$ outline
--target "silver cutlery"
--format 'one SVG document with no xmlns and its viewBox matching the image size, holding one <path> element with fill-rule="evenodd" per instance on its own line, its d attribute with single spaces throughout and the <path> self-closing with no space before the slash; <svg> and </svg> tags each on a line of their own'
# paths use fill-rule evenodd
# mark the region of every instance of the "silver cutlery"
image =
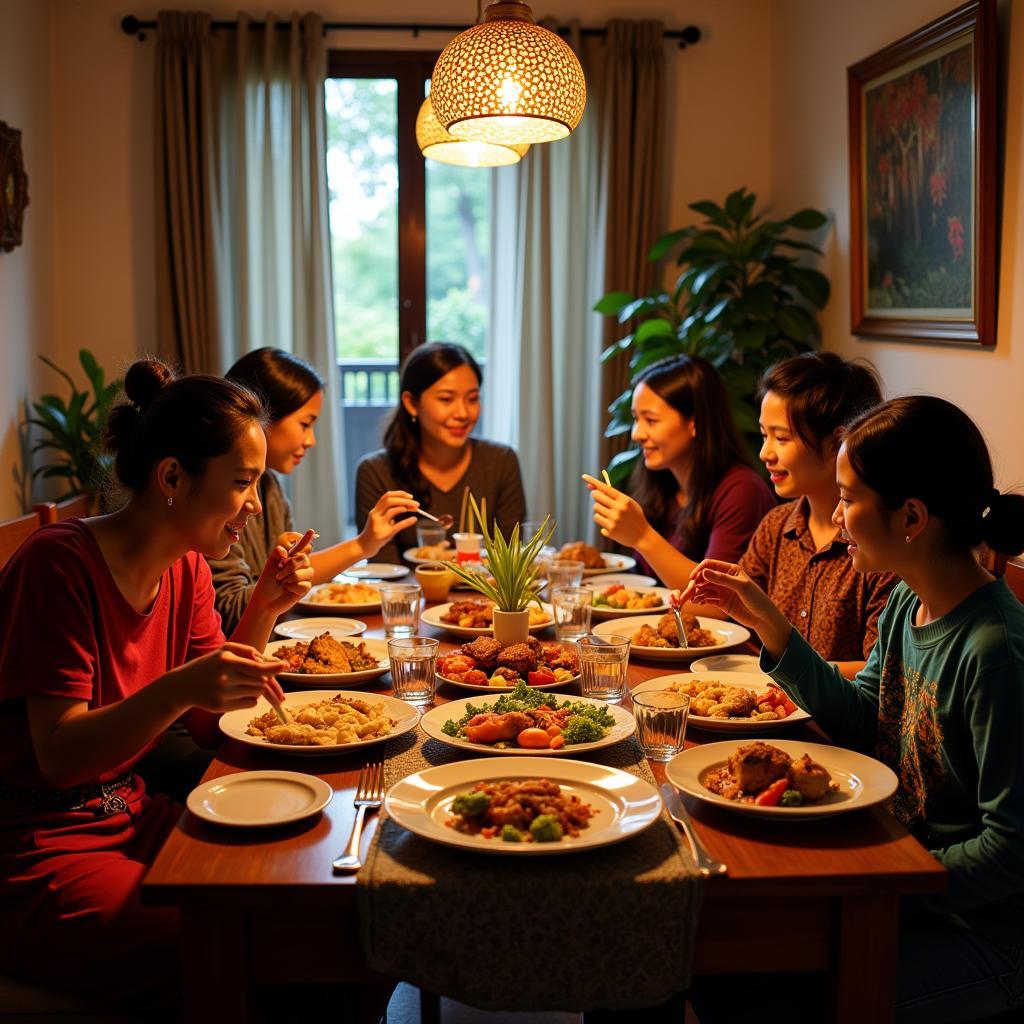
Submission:
<svg viewBox="0 0 1024 1024">
<path fill-rule="evenodd" d="M 673 604 L 672 609 L 677 627 L 677 636 L 680 649 L 688 649 L 690 646 L 687 636 L 685 627 L 679 607 Z"/>
<path fill-rule="evenodd" d="M 366 810 L 378 810 L 382 805 L 384 792 L 383 775 L 383 761 L 368 763 L 361 769 L 356 793 L 353 803 L 357 809 L 352 831 L 344 851 L 333 863 L 333 871 L 340 874 L 357 871 L 362 865 L 360 854 L 361 838 Z"/>
<path fill-rule="evenodd" d="M 443 513 L 439 518 L 422 509 L 418 508 L 412 511 L 415 514 L 431 520 L 446 529 L 450 529 L 454 524 L 454 517 L 448 513 Z"/>
<path fill-rule="evenodd" d="M 728 873 L 727 865 L 714 859 L 707 851 L 700 839 L 678 792 L 670 783 L 663 783 L 660 788 L 668 813 L 680 825 L 696 865 L 702 876 L 707 877 L 722 876 Z"/>
</svg>

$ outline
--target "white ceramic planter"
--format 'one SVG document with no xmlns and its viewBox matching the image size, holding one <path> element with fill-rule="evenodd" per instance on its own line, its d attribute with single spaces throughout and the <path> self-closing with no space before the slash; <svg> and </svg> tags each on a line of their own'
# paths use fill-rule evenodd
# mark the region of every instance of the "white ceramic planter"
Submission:
<svg viewBox="0 0 1024 1024">
<path fill-rule="evenodd" d="M 529 610 L 514 612 L 508 612 L 495 609 L 493 613 L 493 629 L 495 639 L 504 646 L 526 642 L 529 636 Z"/>
</svg>

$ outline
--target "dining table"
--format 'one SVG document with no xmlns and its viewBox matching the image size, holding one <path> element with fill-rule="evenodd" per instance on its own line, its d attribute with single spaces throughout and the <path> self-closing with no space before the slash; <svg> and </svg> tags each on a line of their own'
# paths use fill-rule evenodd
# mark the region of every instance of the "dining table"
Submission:
<svg viewBox="0 0 1024 1024">
<path fill-rule="evenodd" d="M 347 984 L 355 992 L 399 980 L 380 977 L 369 967 L 362 948 L 357 917 L 355 875 L 334 875 L 331 865 L 345 845 L 355 818 L 354 795 L 367 750 L 310 759 L 226 740 L 213 760 L 203 782 L 250 769 L 288 769 L 316 774 L 335 791 L 325 810 L 308 820 L 269 829 L 237 829 L 208 824 L 185 810 L 144 879 L 141 895 L 145 904 L 178 908 L 182 930 L 185 1019 L 210 1019 L 226 1024 L 251 1020 L 262 982 L 298 986 Z M 881 1024 L 894 1018 L 899 908 L 901 897 L 943 891 L 947 874 L 933 856 L 881 805 L 816 820 L 775 822 L 741 815 L 686 797 L 685 804 L 710 855 L 727 864 L 727 875 L 707 879 L 695 937 L 693 976 L 825 972 L 828 982 L 828 1019 L 841 1024 L 869 1021 Z M 631 659 L 627 674 L 630 688 L 655 676 L 685 671 L 687 664 Z M 787 728 L 786 738 L 829 742 L 811 721 Z M 442 654 L 455 648 L 460 641 L 423 622 L 418 634 L 438 637 Z M 379 614 L 362 615 L 366 639 L 385 635 Z M 438 705 L 468 694 L 443 682 L 435 694 Z M 389 675 L 359 686 L 365 694 L 391 692 Z M 686 747 L 724 738 L 690 727 Z M 437 992 L 424 998 L 424 1024 L 436 1013 Z M 371 841 L 377 816 L 370 815 L 363 836 L 364 854 Z M 667 780 L 663 763 L 649 762 L 659 784 Z M 554 639 L 554 629 L 536 635 L 543 640 Z M 622 936 L 619 941 L 646 941 L 643 936 Z M 557 692 L 578 693 L 576 683 Z M 620 706 L 632 707 L 628 692 Z"/>
</svg>

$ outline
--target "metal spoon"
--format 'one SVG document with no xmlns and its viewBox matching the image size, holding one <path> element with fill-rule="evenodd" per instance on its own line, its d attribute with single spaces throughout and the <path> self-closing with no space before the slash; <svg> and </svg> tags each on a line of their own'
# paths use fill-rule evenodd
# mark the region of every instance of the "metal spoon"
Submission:
<svg viewBox="0 0 1024 1024">
<path fill-rule="evenodd" d="M 447 530 L 451 528 L 454 524 L 454 518 L 451 514 L 445 513 L 438 517 L 422 509 L 418 508 L 414 510 L 416 514 L 433 521 Z"/>
</svg>

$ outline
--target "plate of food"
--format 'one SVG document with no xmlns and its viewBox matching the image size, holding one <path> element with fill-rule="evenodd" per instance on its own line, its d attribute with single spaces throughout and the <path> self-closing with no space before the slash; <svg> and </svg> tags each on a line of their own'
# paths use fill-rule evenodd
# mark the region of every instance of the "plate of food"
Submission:
<svg viewBox="0 0 1024 1024">
<path fill-rule="evenodd" d="M 652 678 L 633 687 L 632 693 L 648 691 L 675 691 L 690 697 L 689 722 L 691 726 L 713 732 L 749 734 L 769 733 L 808 720 L 812 717 L 795 704 L 769 676 L 742 672 L 701 673 L 689 672 Z"/>
<path fill-rule="evenodd" d="M 211 823 L 236 827 L 272 827 L 305 819 L 320 811 L 332 801 L 333 790 L 324 780 L 308 774 L 288 771 L 261 770 L 229 774 L 203 783 L 188 795 L 186 805 L 191 813 Z"/>
<path fill-rule="evenodd" d="M 634 557 L 615 553 L 601 552 L 596 548 L 582 541 L 565 543 L 554 557 L 561 560 L 581 561 L 584 566 L 583 574 L 585 578 L 595 575 L 614 572 L 619 573 L 626 573 L 637 565 Z"/>
<path fill-rule="evenodd" d="M 309 610 L 330 612 L 340 610 L 351 612 L 366 612 L 379 611 L 381 604 L 380 594 L 377 588 L 363 582 L 329 582 L 312 587 L 306 596 L 297 602 L 295 606 Z"/>
<path fill-rule="evenodd" d="M 288 640 L 273 641 L 265 647 L 264 656 L 290 661 L 291 670 L 277 674 L 278 681 L 292 686 L 320 688 L 325 683 L 340 683 L 349 685 L 378 678 L 390 669 L 386 640 L 336 637 L 325 631 L 309 640 Z"/>
<path fill-rule="evenodd" d="M 616 768 L 567 759 L 548 763 L 540 775 L 536 760 L 522 757 L 477 759 L 436 766 L 406 778 L 391 788 L 385 798 L 385 810 L 398 824 L 424 839 L 481 853 L 526 856 L 570 853 L 616 843 L 641 832 L 657 820 L 663 807 L 660 795 L 651 783 Z"/>
<path fill-rule="evenodd" d="M 605 619 L 631 615 L 643 615 L 666 610 L 669 606 L 669 599 L 672 593 L 671 589 L 660 587 L 630 587 L 617 583 L 612 583 L 605 586 L 601 585 L 602 577 L 597 577 L 594 582 L 591 614 L 594 619 Z"/>
<path fill-rule="evenodd" d="M 621 635 L 631 638 L 631 654 L 647 659 L 675 661 L 692 657 L 698 652 L 702 654 L 724 650 L 744 642 L 751 636 L 745 627 L 722 620 L 683 614 L 689 648 L 679 649 L 674 617 L 670 611 L 661 615 L 623 617 L 603 622 L 593 628 L 593 632 L 600 636 Z"/>
<path fill-rule="evenodd" d="M 557 694 L 541 692 L 521 682 L 509 693 L 502 693 L 493 701 L 470 698 L 450 702 L 427 711 L 422 718 L 423 731 L 430 737 L 459 748 L 480 753 L 539 756 L 558 755 L 578 755 L 617 743 L 633 734 L 636 728 L 633 716 L 623 708 L 598 700 L 578 697 L 561 700 Z"/>
<path fill-rule="evenodd" d="M 512 691 L 521 681 L 536 689 L 550 689 L 573 683 L 579 678 L 579 663 L 574 645 L 552 642 L 542 643 L 532 636 L 525 644 L 502 645 L 491 636 L 481 636 L 436 659 L 438 680 L 472 691 L 498 693 Z"/>
<path fill-rule="evenodd" d="M 219 726 L 224 735 L 249 746 L 301 756 L 328 756 L 372 745 L 403 734 L 415 728 L 420 718 L 419 711 L 406 702 L 390 696 L 338 690 L 317 690 L 288 695 L 283 705 L 291 721 L 283 725 L 265 697 L 260 697 L 255 707 L 227 712 L 220 717 Z"/>
<path fill-rule="evenodd" d="M 363 633 L 367 628 L 367 624 L 360 620 L 348 618 L 318 616 L 281 622 L 275 624 L 275 633 L 288 639 L 309 640 L 326 632 L 337 638 L 353 636 Z"/>
<path fill-rule="evenodd" d="M 897 790 L 898 778 L 887 766 L 869 756 L 826 744 L 774 739 L 771 743 L 756 741 L 738 747 L 735 741 L 717 742 L 690 748 L 675 756 L 666 766 L 667 778 L 677 789 L 700 800 L 741 814 L 778 820 L 804 820 L 858 810 L 887 800 Z"/>
<path fill-rule="evenodd" d="M 459 638 L 473 638 L 481 636 L 489 636 L 493 634 L 492 620 L 494 606 L 492 602 L 481 599 L 450 602 L 437 605 L 424 611 L 421 617 L 422 621 L 442 629 Z M 545 603 L 540 608 L 535 604 L 530 605 L 530 632 L 536 632 L 554 624 L 553 613 L 550 605 Z"/>
<path fill-rule="evenodd" d="M 625 587 L 633 588 L 654 587 L 658 586 L 658 580 L 650 576 L 634 573 L 605 573 L 583 579 L 582 586 L 594 589 L 600 589 L 615 584 L 619 584 Z"/>
<path fill-rule="evenodd" d="M 408 575 L 410 571 L 407 567 L 390 563 L 372 562 L 366 562 L 349 567 L 335 578 L 335 582 L 342 582 L 366 580 L 389 580 L 398 579 Z"/>
<path fill-rule="evenodd" d="M 414 565 L 430 562 L 449 561 L 456 558 L 456 549 L 447 541 L 442 544 L 434 545 L 428 545 L 407 549 L 402 554 L 403 558 Z M 482 563 L 485 553 L 481 548 L 479 555 Z"/>
</svg>

